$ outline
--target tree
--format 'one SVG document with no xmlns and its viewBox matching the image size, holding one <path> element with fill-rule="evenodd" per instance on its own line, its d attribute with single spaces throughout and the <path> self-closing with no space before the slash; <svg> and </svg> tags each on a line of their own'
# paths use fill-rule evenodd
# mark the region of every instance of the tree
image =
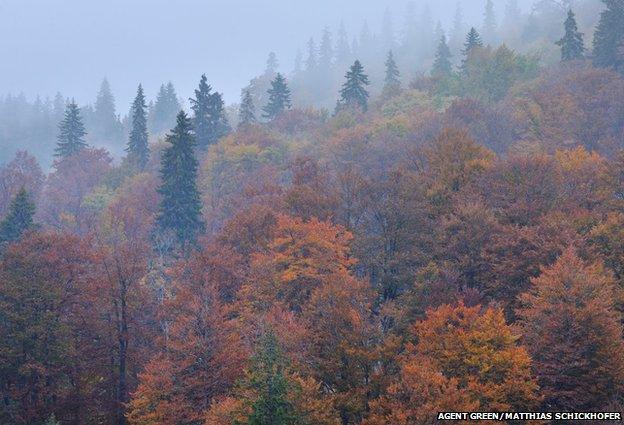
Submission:
<svg viewBox="0 0 624 425">
<path fill-rule="evenodd" d="M 624 73 L 624 2 L 621 0 L 601 0 L 606 4 L 606 9 L 602 12 L 599 23 L 594 34 L 593 45 L 593 58 L 594 64 L 600 67 L 611 68 Z"/>
<path fill-rule="evenodd" d="M 147 118 L 145 98 L 142 86 L 140 84 L 131 109 L 132 121 L 132 128 L 126 150 L 128 153 L 128 158 L 131 164 L 141 171 L 146 166 L 149 156 L 148 136 L 147 127 Z"/>
<path fill-rule="evenodd" d="M 26 151 L 17 151 L 13 159 L 0 167 L 0 217 L 6 216 L 11 203 L 16 195 L 22 188 L 26 189 L 34 200 L 38 199 L 43 186 L 45 177 L 41 168 L 36 159 Z"/>
<path fill-rule="evenodd" d="M 447 77 L 451 75 L 452 71 L 452 66 L 451 59 L 452 55 L 446 41 L 446 37 L 443 35 L 440 39 L 436 52 L 432 71 L 432 75 L 436 77 Z"/>
<path fill-rule="evenodd" d="M 544 396 L 544 405 L 550 408 L 564 410 L 601 409 L 612 398 L 622 394 L 624 387 L 624 342 L 622 338 L 621 318 L 614 308 L 616 289 L 612 278 L 599 263 L 587 264 L 575 253 L 573 248 L 568 248 L 553 265 L 543 270 L 540 276 L 532 280 L 533 288 L 521 297 L 522 308 L 519 312 L 526 345 L 532 356 L 537 377 Z"/>
<path fill-rule="evenodd" d="M 55 157 L 65 158 L 74 154 L 87 147 L 84 137 L 86 134 L 85 128 L 81 118 L 80 111 L 76 103 L 72 101 L 71 103 L 67 105 L 63 121 L 59 125 L 58 143 L 55 152 Z"/>
<path fill-rule="evenodd" d="M 150 132 L 154 134 L 161 134 L 174 126 L 176 122 L 176 114 L 180 111 L 181 107 L 173 84 L 170 82 L 165 85 L 161 85 L 161 86 L 154 104 L 150 109 L 149 118 Z"/>
<path fill-rule="evenodd" d="M 485 10 L 484 15 L 483 32 L 485 42 L 489 44 L 494 44 L 497 40 L 497 26 L 496 17 L 494 9 L 494 4 L 492 0 L 486 0 Z"/>
<path fill-rule="evenodd" d="M 35 206 L 30 197 L 29 193 L 23 188 L 17 194 L 10 205 L 8 214 L 0 223 L 0 244 L 13 241 L 19 239 L 23 233 L 34 225 L 33 218 L 35 211 Z"/>
<path fill-rule="evenodd" d="M 399 79 L 400 73 L 394 59 L 393 52 L 390 50 L 388 53 L 387 59 L 385 63 L 386 68 L 384 85 L 383 92 L 386 97 L 391 97 L 399 93 L 401 89 L 401 83 Z"/>
<path fill-rule="evenodd" d="M 368 102 L 369 94 L 365 87 L 370 84 L 368 77 L 364 72 L 364 69 L 359 60 L 356 60 L 345 76 L 346 80 L 342 87 L 340 94 L 341 97 L 339 102 L 340 107 L 351 108 L 358 108 L 365 112 L 368 107 Z"/>
<path fill-rule="evenodd" d="M 479 34 L 477 30 L 473 26 L 467 35 L 462 52 L 465 56 L 465 60 L 467 60 L 474 48 L 479 47 L 483 47 L 483 43 Z"/>
<path fill-rule="evenodd" d="M 467 307 L 461 303 L 456 306 L 444 305 L 428 312 L 425 320 L 417 323 L 414 327 L 414 335 L 419 343 L 406 349 L 408 359 L 418 362 L 419 358 L 424 357 L 447 378 L 457 380 L 458 388 L 466 390 L 470 395 L 470 400 L 479 402 L 479 409 L 501 411 L 534 408 L 539 399 L 537 392 L 538 386 L 531 370 L 531 359 L 526 349 L 518 344 L 519 336 L 515 334 L 513 328 L 506 324 L 502 310 L 495 308 L 488 308 L 482 311 L 481 306 Z"/>
<path fill-rule="evenodd" d="M 229 132 L 229 126 L 224 109 L 224 103 L 221 94 L 217 92 L 211 93 L 212 88 L 207 83 L 207 79 L 204 73 L 201 78 L 198 89 L 195 90 L 195 99 L 190 99 L 192 109 L 194 113 L 193 124 L 197 144 L 201 149 L 205 149 L 210 145 L 214 144 L 222 137 Z"/>
<path fill-rule="evenodd" d="M 264 112 L 263 117 L 272 120 L 279 116 L 284 111 L 291 108 L 291 94 L 285 79 L 279 72 L 271 83 L 271 87 L 268 91 L 269 99 L 268 104 L 263 109 Z"/>
<path fill-rule="evenodd" d="M 96 99 L 94 111 L 95 125 L 95 133 L 100 140 L 108 142 L 118 139 L 120 134 L 121 126 L 115 111 L 115 101 L 108 80 L 105 78 L 102 82 Z"/>
<path fill-rule="evenodd" d="M 264 333 L 258 343 L 257 351 L 251 360 L 252 364 L 247 379 L 249 388 L 255 393 L 255 399 L 251 401 L 251 412 L 247 421 L 247 425 L 286 425 L 299 423 L 296 414 L 294 407 L 289 399 L 288 394 L 292 390 L 292 386 L 289 382 L 286 373 L 288 364 L 274 332 L 270 330 Z"/>
<path fill-rule="evenodd" d="M 249 90 L 245 90 L 242 97 L 241 104 L 239 110 L 239 125 L 247 125 L 256 122 L 255 108 L 251 94 Z"/>
<path fill-rule="evenodd" d="M 203 232 L 205 226 L 201 214 L 201 203 L 200 196 L 197 186 L 197 175 L 198 163 L 194 153 L 195 141 L 191 133 L 192 129 L 191 122 L 183 110 L 177 115 L 177 125 L 166 138 L 169 144 L 162 156 L 160 173 L 161 181 L 158 192 L 162 197 L 157 218 L 158 227 L 164 232 L 172 231 L 183 249 L 196 241 L 197 234 Z"/>
<path fill-rule="evenodd" d="M 319 64 L 322 70 L 326 72 L 331 68 L 332 63 L 334 55 L 332 36 L 330 30 L 326 26 L 323 30 L 321 41 L 319 48 Z"/>
<path fill-rule="evenodd" d="M 579 32 L 574 14 L 570 8 L 565 24 L 564 22 L 565 34 L 562 39 L 561 39 L 555 43 L 561 47 L 561 57 L 562 61 L 581 59 L 583 56 L 585 49 L 583 41 L 583 34 Z"/>
</svg>

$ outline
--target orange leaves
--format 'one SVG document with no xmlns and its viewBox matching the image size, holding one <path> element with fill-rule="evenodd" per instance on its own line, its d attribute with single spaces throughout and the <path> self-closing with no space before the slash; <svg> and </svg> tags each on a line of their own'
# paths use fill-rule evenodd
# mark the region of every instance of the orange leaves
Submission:
<svg viewBox="0 0 624 425">
<path fill-rule="evenodd" d="M 521 297 L 524 306 L 520 311 L 524 339 L 531 353 L 545 400 L 550 405 L 563 409 L 581 409 L 591 407 L 598 408 L 606 403 L 605 394 L 615 394 L 623 389 L 624 375 L 624 348 L 620 318 L 614 308 L 615 287 L 613 281 L 600 264 L 586 264 L 571 248 L 566 250 L 552 266 L 543 270 L 542 274 L 533 280 L 533 288 Z"/>
</svg>

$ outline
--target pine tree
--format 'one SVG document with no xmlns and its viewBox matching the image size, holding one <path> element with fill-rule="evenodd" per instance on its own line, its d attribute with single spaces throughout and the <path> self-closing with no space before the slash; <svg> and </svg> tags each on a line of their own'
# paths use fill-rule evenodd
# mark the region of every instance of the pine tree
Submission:
<svg viewBox="0 0 624 425">
<path fill-rule="evenodd" d="M 132 165 L 141 170 L 146 166 L 149 156 L 146 104 L 143 88 L 140 84 L 131 109 L 132 123 L 132 127 L 126 151 L 128 152 L 128 159 Z"/>
<path fill-rule="evenodd" d="M 328 27 L 324 28 L 319 49 L 319 65 L 323 70 L 327 70 L 331 67 L 334 54 L 331 33 Z"/>
<path fill-rule="evenodd" d="M 368 102 L 369 94 L 365 87 L 370 84 L 368 77 L 364 72 L 364 69 L 359 60 L 356 60 L 345 76 L 346 80 L 340 92 L 341 97 L 339 103 L 339 107 L 353 108 L 354 107 L 361 109 L 362 111 L 366 111 L 368 107 Z"/>
<path fill-rule="evenodd" d="M 192 128 L 191 121 L 183 110 L 177 115 L 177 125 L 167 136 L 167 141 L 171 145 L 164 151 L 161 161 L 161 183 L 158 191 L 161 197 L 157 219 L 158 226 L 163 232 L 172 231 L 183 249 L 194 243 L 198 234 L 204 231 L 205 225 L 202 220 L 200 195 L 197 186 L 197 176 L 198 162 L 195 156 L 194 148 L 196 143 L 192 134 Z"/>
<path fill-rule="evenodd" d="M 593 60 L 595 65 L 601 67 L 614 69 L 624 73 L 624 0 L 601 0 L 606 4 L 606 9 L 602 12 L 599 23 L 595 32 L 593 42 Z"/>
<path fill-rule="evenodd" d="M 208 85 L 206 76 L 202 74 L 198 89 L 195 90 L 195 99 L 190 99 L 192 109 L 194 113 L 193 122 L 196 140 L 199 147 L 203 149 L 210 145 L 215 144 L 218 140 L 229 132 L 230 128 L 225 114 L 224 105 L 221 95 L 219 92 L 211 93 L 212 87 Z"/>
<path fill-rule="evenodd" d="M 469 59 L 471 54 L 475 48 L 484 47 L 480 36 L 477 30 L 473 27 L 472 27 L 466 37 L 466 39 L 462 53 L 465 56 L 462 60 L 461 68 L 464 73 L 467 69 L 467 63 Z"/>
<path fill-rule="evenodd" d="M 452 69 L 451 57 L 452 57 L 450 50 L 446 42 L 446 37 L 443 35 L 440 39 L 436 52 L 435 59 L 432 71 L 432 75 L 436 77 L 446 77 L 451 75 Z"/>
<path fill-rule="evenodd" d="M 7 216 L 0 223 L 0 244 L 17 240 L 28 229 L 33 227 L 33 218 L 35 211 L 35 206 L 26 190 L 22 187 L 11 202 Z"/>
<path fill-rule="evenodd" d="M 249 90 L 245 90 L 242 98 L 240 107 L 239 112 L 239 125 L 244 126 L 256 122 L 255 108 L 251 94 Z"/>
<path fill-rule="evenodd" d="M 251 404 L 251 413 L 247 421 L 247 425 L 293 425 L 298 423 L 294 407 L 288 397 L 291 387 L 286 375 L 287 360 L 282 351 L 276 336 L 272 331 L 267 331 L 260 339 L 257 352 L 252 359 L 248 386 L 257 395 Z"/>
<path fill-rule="evenodd" d="M 274 52 L 270 52 L 267 61 L 266 65 L 265 74 L 272 75 L 277 72 L 277 71 L 279 64 L 277 57 L 277 56 Z"/>
<path fill-rule="evenodd" d="M 98 138 L 106 141 L 117 140 L 120 136 L 121 124 L 117 117 L 115 109 L 115 100 L 110 87 L 109 81 L 105 78 L 102 82 L 96 99 L 94 111 L 95 125 L 95 133 Z"/>
<path fill-rule="evenodd" d="M 170 82 L 165 85 L 161 85 L 155 102 L 152 109 L 150 107 L 150 117 L 149 121 L 150 127 L 150 132 L 154 134 L 161 134 L 176 124 L 176 116 L 181 107 L 173 84 Z"/>
<path fill-rule="evenodd" d="M 336 52 L 337 60 L 338 64 L 343 64 L 349 59 L 350 53 L 350 49 L 347 32 L 343 21 L 341 20 L 337 36 Z"/>
<path fill-rule="evenodd" d="M 563 38 L 556 42 L 557 45 L 561 47 L 561 57 L 562 61 L 581 59 L 585 50 L 583 40 L 583 34 L 579 32 L 575 16 L 571 9 L 568 12 L 567 18 L 564 24 L 565 30 L 565 34 Z"/>
<path fill-rule="evenodd" d="M 394 59 L 392 50 L 390 50 L 388 54 L 387 59 L 385 63 L 386 68 L 385 75 L 385 84 L 383 90 L 383 95 L 387 97 L 391 97 L 399 93 L 401 89 L 401 83 L 399 79 L 400 73 Z"/>
<path fill-rule="evenodd" d="M 483 33 L 485 41 L 490 44 L 495 44 L 496 40 L 497 25 L 496 20 L 496 16 L 494 10 L 494 5 L 492 0 L 487 0 L 485 7 L 484 20 L 483 29 Z"/>
<path fill-rule="evenodd" d="M 65 158 L 74 154 L 87 147 L 84 137 L 87 134 L 80 114 L 80 111 L 76 103 L 73 101 L 67 105 L 64 118 L 59 125 L 59 131 L 57 147 L 55 149 L 55 157 Z"/>
<path fill-rule="evenodd" d="M 272 120 L 282 113 L 285 109 L 290 109 L 291 105 L 291 94 L 284 77 L 279 72 L 271 83 L 271 87 L 268 91 L 269 101 L 267 105 L 263 109 L 264 112 L 263 117 Z"/>
</svg>

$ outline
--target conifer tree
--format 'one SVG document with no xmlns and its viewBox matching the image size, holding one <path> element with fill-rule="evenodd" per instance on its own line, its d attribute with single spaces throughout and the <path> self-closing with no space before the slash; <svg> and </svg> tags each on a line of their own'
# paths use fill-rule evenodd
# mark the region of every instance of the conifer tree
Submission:
<svg viewBox="0 0 624 425">
<path fill-rule="evenodd" d="M 17 240 L 28 229 L 33 227 L 33 217 L 35 213 L 35 206 L 26 190 L 22 187 L 20 191 L 15 196 L 10 205 L 8 214 L 0 223 L 0 244 Z"/>
<path fill-rule="evenodd" d="M 624 0 L 601 0 L 606 4 L 606 9 L 602 12 L 599 23 L 594 34 L 593 45 L 593 60 L 595 65 L 601 67 L 614 69 L 624 73 Z"/>
<path fill-rule="evenodd" d="M 229 132 L 230 128 L 225 114 L 224 105 L 221 95 L 219 92 L 211 93 L 212 87 L 208 85 L 206 76 L 202 74 L 198 89 L 195 90 L 195 99 L 190 99 L 192 109 L 194 113 L 193 122 L 196 140 L 199 147 L 203 149 L 210 145 L 214 144 L 222 137 Z"/>
<path fill-rule="evenodd" d="M 351 108 L 355 107 L 361 109 L 362 111 L 366 111 L 368 107 L 368 102 L 369 94 L 366 88 L 370 83 L 368 77 L 364 72 L 364 69 L 359 60 L 356 60 L 345 76 L 346 80 L 340 92 L 341 97 L 339 103 L 339 108 Z"/>
<path fill-rule="evenodd" d="M 400 73 L 397 66 L 393 56 L 393 52 L 389 51 L 385 64 L 386 68 L 385 75 L 385 84 L 383 90 L 384 96 L 389 97 L 393 96 L 399 93 L 401 88 L 401 83 L 399 79 Z"/>
<path fill-rule="evenodd" d="M 561 47 L 561 57 L 562 61 L 581 59 L 585 50 L 583 39 L 583 34 L 579 32 L 575 16 L 571 8 L 568 12 L 567 18 L 564 24 L 565 30 L 565 34 L 562 39 L 561 39 L 555 43 Z"/>
<path fill-rule="evenodd" d="M 132 126 L 126 151 L 128 152 L 128 159 L 132 165 L 141 171 L 146 166 L 149 156 L 146 104 L 143 88 L 140 84 L 131 109 L 132 121 Z"/>
<path fill-rule="evenodd" d="M 341 21 L 338 32 L 337 37 L 336 51 L 337 61 L 339 64 L 343 64 L 349 59 L 350 53 L 350 49 L 347 32 L 343 21 Z"/>
<path fill-rule="evenodd" d="M 170 144 L 163 153 L 160 172 L 161 182 L 158 191 L 161 197 L 157 219 L 158 226 L 163 232 L 172 231 L 183 249 L 194 243 L 198 234 L 204 231 L 205 225 L 202 219 L 200 194 L 197 188 L 197 176 L 198 162 L 195 156 L 194 148 L 196 143 L 192 134 L 192 128 L 191 121 L 183 110 L 178 114 L 176 127 L 167 136 L 166 141 Z"/>
<path fill-rule="evenodd" d="M 315 41 L 311 37 L 307 44 L 308 54 L 306 61 L 306 71 L 311 72 L 316 69 L 317 65 L 317 51 Z"/>
<path fill-rule="evenodd" d="M 76 103 L 73 101 L 67 105 L 64 118 L 59 125 L 59 131 L 57 147 L 55 149 L 55 157 L 65 158 L 74 154 L 87 147 L 84 137 L 86 134 L 85 128 L 81 118 L 80 111 Z"/>
<path fill-rule="evenodd" d="M 98 138 L 108 142 L 111 140 L 118 140 L 121 135 L 121 124 L 117 117 L 115 109 L 115 100 L 108 80 L 105 78 L 102 82 L 95 102 L 94 115 L 95 121 L 94 126 L 95 134 Z"/>
<path fill-rule="evenodd" d="M 176 116 L 181 107 L 173 84 L 170 82 L 165 85 L 161 85 L 155 102 L 153 106 L 150 110 L 150 132 L 156 134 L 161 134 L 168 129 L 175 125 L 176 121 Z"/>
<path fill-rule="evenodd" d="M 319 49 L 319 64 L 322 69 L 326 71 L 331 67 L 334 54 L 331 33 L 328 27 L 324 28 Z"/>
<path fill-rule="evenodd" d="M 494 5 L 492 0 L 487 0 L 486 2 L 484 15 L 483 34 L 485 42 L 493 45 L 496 41 L 496 36 L 497 28 L 496 17 L 494 9 Z"/>
<path fill-rule="evenodd" d="M 256 122 L 255 108 L 251 94 L 249 90 L 245 90 L 243 94 L 239 111 L 239 117 L 240 125 L 244 126 L 252 123 Z"/>
<path fill-rule="evenodd" d="M 450 50 L 446 42 L 446 37 L 443 35 L 440 39 L 436 52 L 435 59 L 432 71 L 432 75 L 435 77 L 446 77 L 451 75 L 452 69 L 451 57 L 452 57 Z"/>
<path fill-rule="evenodd" d="M 472 27 L 466 37 L 466 39 L 462 53 L 465 56 L 462 60 L 461 68 L 463 72 L 466 72 L 467 67 L 467 63 L 469 59 L 471 54 L 475 48 L 483 47 L 483 43 L 479 34 L 477 30 L 473 27 Z"/>
<path fill-rule="evenodd" d="M 269 100 L 268 104 L 263 109 L 264 112 L 263 117 L 272 120 L 282 113 L 285 109 L 290 109 L 291 105 L 291 94 L 285 79 L 279 72 L 271 83 L 271 88 L 268 90 Z"/>
<path fill-rule="evenodd" d="M 295 408 L 288 398 L 291 387 L 286 375 L 287 371 L 287 360 L 280 347 L 276 335 L 271 331 L 267 331 L 261 338 L 258 345 L 258 349 L 251 362 L 252 364 L 249 379 L 249 387 L 257 395 L 251 404 L 251 413 L 247 421 L 247 425 L 293 425 L 298 423 Z"/>
</svg>

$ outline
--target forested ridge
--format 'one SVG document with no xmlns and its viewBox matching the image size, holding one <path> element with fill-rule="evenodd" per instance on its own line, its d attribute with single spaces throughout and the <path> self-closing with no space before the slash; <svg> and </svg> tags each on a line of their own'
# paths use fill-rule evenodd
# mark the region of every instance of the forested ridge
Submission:
<svg viewBox="0 0 624 425">
<path fill-rule="evenodd" d="M 597 10 L 577 2 L 583 21 L 567 2 L 555 29 L 539 27 L 540 15 L 517 20 L 540 34 L 558 34 L 549 44 L 558 57 L 548 61 L 538 51 L 503 44 L 506 33 L 494 20 L 492 1 L 487 2 L 484 26 L 463 28 L 461 45 L 443 33 L 431 40 L 427 73 L 406 69 L 405 51 L 376 37 L 379 55 L 358 57 L 352 44 L 333 43 L 325 31 L 325 45 L 347 48 L 315 57 L 308 70 L 280 73 L 275 55 L 270 55 L 266 71 L 242 90 L 240 104 L 232 108 L 202 74 L 189 102 L 181 102 L 171 82 L 162 86 L 155 103 L 148 100 L 140 84 L 128 115 L 122 120 L 116 114 L 111 89 L 105 80 L 93 110 L 59 96 L 46 107 L 46 125 L 58 126 L 49 154 L 50 168 L 40 166 L 42 151 L 29 152 L 15 139 L 16 154 L 0 168 L 0 425 L 270 425 L 432 424 L 439 411 L 623 411 L 624 395 L 624 0 L 604 0 Z M 316 66 L 324 61 L 332 70 L 342 67 L 338 86 Z M 530 44 L 516 27 L 516 43 Z M 595 21 L 590 37 L 582 25 Z M 114 154 L 105 148 L 123 140 Z"/>
</svg>

